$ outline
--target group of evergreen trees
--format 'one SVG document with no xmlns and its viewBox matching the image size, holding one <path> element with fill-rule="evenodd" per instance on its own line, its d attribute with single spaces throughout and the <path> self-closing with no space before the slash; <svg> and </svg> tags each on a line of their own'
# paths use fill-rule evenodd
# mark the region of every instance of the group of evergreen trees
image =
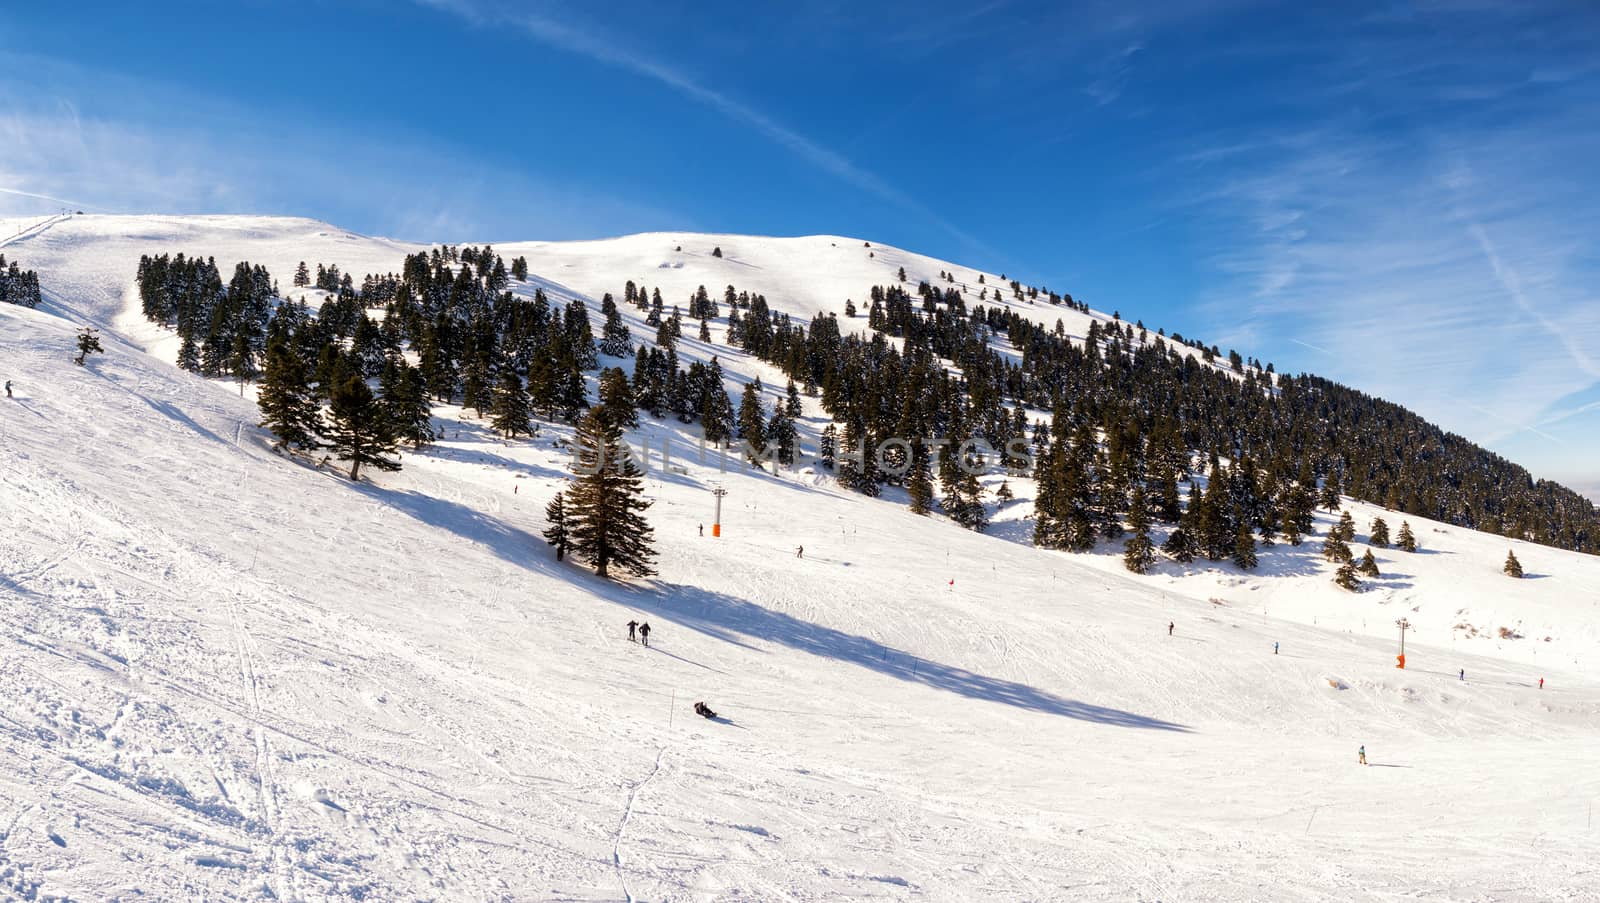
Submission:
<svg viewBox="0 0 1600 903">
<path fill-rule="evenodd" d="M 819 456 L 843 484 L 867 494 L 901 486 L 918 514 L 938 509 L 966 527 L 983 530 L 988 518 L 984 485 L 971 470 L 979 463 L 1038 478 L 1034 541 L 1045 548 L 1080 549 L 1125 536 L 1127 566 L 1140 571 L 1155 561 L 1152 523 L 1174 525 L 1162 549 L 1175 560 L 1229 560 L 1252 569 L 1258 545 L 1304 540 L 1316 505 L 1336 510 L 1342 493 L 1410 514 L 1584 551 L 1600 551 L 1600 516 L 1589 502 L 1391 404 L 1313 376 L 1289 377 L 1231 351 L 1224 366 L 1218 348 L 1115 319 L 1072 337 L 1059 319 L 1051 329 L 1003 306 L 968 305 L 964 283 L 874 286 L 866 296 L 867 331 L 846 335 L 831 313 L 801 323 L 770 309 L 764 297 L 728 287 L 718 298 L 702 287 L 686 298 L 686 312 L 630 280 L 621 301 L 642 311 L 655 339 L 634 337 L 612 295 L 603 296 L 598 342 L 582 301 L 554 304 L 538 289 L 531 300 L 508 291 L 509 279 L 526 279 L 525 259 L 508 268 L 492 248 L 444 247 L 407 257 L 401 274 L 366 277 L 359 287 L 335 267 L 316 266 L 315 283 L 328 294 L 314 318 L 303 302 L 274 302 L 275 289 L 263 268 L 240 264 L 225 287 L 212 260 L 160 257 L 141 260 L 138 282 L 147 317 L 176 327 L 185 340 L 180 363 L 204 373 L 249 379 L 263 366 L 263 409 L 283 444 L 311 448 L 334 431 L 321 417 L 379 408 L 386 427 L 363 439 L 346 432 L 345 451 L 386 447 L 386 440 L 428 443 L 430 401 L 460 401 L 509 438 L 534 432 L 534 418 L 576 423 L 588 405 L 583 376 L 609 358 L 633 357 L 633 374 L 602 372 L 600 398 L 608 428 L 629 429 L 640 411 L 702 425 L 708 443 L 747 440 L 782 465 L 795 459 L 800 394 L 816 397 L 832 420 L 821 436 Z M 787 395 L 768 411 L 758 383 L 746 388 L 735 409 L 716 356 L 681 366 L 677 346 L 688 336 L 715 343 L 711 325 L 726 313 L 723 342 L 779 368 L 788 378 Z M 1087 310 L 1069 295 L 979 280 L 979 302 L 1002 295 Z M 311 269 L 302 263 L 294 283 L 311 284 Z M 997 460 L 974 461 L 985 447 Z"/>
<path fill-rule="evenodd" d="M 30 308 L 37 308 L 43 300 L 37 273 L 32 270 L 23 270 L 15 260 L 8 264 L 4 255 L 0 253 L 0 303 L 8 303 Z"/>
<path fill-rule="evenodd" d="M 1345 494 L 1401 512 L 1589 553 L 1600 551 L 1600 515 L 1588 500 L 1554 483 L 1533 480 L 1525 470 L 1399 407 L 1315 376 L 1283 376 L 1254 360 L 1236 367 L 1206 366 L 1217 350 L 1116 320 L 1092 324 L 1085 338 L 1068 336 L 1060 320 L 1050 329 L 1006 308 L 967 305 L 959 288 L 923 283 L 912 294 L 897 284 L 870 290 L 867 334 L 844 336 L 832 315 L 814 317 L 808 329 L 782 316 L 745 314 L 729 341 L 778 366 L 802 385 L 821 388 L 823 407 L 838 424 L 830 439 L 848 446 L 895 436 L 978 437 L 1000 450 L 1018 436 L 1030 440 L 1041 476 L 1041 545 L 1078 549 L 1095 533 L 1115 535 L 1130 514 L 1135 482 L 1171 517 L 1176 486 L 1194 455 L 1231 460 L 1234 468 L 1253 470 L 1256 489 L 1245 512 L 1236 512 L 1233 498 L 1199 552 L 1245 557 L 1241 523 L 1265 539 L 1307 529 L 1308 497 Z M 886 483 L 922 483 L 919 467 L 903 478 L 880 473 L 872 460 L 840 469 L 841 481 L 869 494 Z M 1049 412 L 1049 419 L 1027 417 L 1027 410 Z M 1001 337 L 1012 353 L 993 347 Z"/>
<path fill-rule="evenodd" d="M 136 276 L 143 314 L 151 321 L 174 328 L 181 340 L 178 366 L 211 377 L 231 375 L 243 381 L 254 378 L 266 348 L 268 323 L 272 315 L 277 288 L 265 268 L 240 261 L 225 287 L 214 259 L 186 258 L 181 252 L 174 257 L 165 254 L 158 257 L 142 256 Z"/>
</svg>

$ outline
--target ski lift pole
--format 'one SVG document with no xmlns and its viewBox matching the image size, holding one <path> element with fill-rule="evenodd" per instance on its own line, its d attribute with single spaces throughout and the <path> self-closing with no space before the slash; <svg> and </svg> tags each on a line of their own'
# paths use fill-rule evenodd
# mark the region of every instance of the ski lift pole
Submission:
<svg viewBox="0 0 1600 903">
<path fill-rule="evenodd" d="M 1403 617 L 1395 622 L 1400 631 L 1400 652 L 1397 658 L 1397 669 L 1404 669 L 1406 664 L 1405 648 L 1404 644 L 1406 631 L 1411 628 L 1408 619 Z"/>
<path fill-rule="evenodd" d="M 721 534 L 720 529 L 720 515 L 722 500 L 728 493 L 726 489 L 719 486 L 711 491 L 715 499 L 715 508 L 713 528 L 713 537 L 719 538 Z"/>
</svg>

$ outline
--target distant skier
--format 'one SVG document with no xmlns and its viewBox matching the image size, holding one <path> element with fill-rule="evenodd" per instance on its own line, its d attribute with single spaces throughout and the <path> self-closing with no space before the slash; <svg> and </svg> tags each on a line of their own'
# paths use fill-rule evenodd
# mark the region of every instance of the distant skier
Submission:
<svg viewBox="0 0 1600 903">
<path fill-rule="evenodd" d="M 1464 669 L 1461 669 L 1459 675 L 1459 680 L 1464 681 Z"/>
<path fill-rule="evenodd" d="M 703 537 L 704 533 L 703 523 L 698 525 L 699 533 L 700 536 Z"/>
<path fill-rule="evenodd" d="M 629 641 L 636 641 L 636 630 L 639 623 L 635 620 L 630 620 L 627 624 Z"/>
<path fill-rule="evenodd" d="M 649 646 L 649 636 L 651 629 L 648 622 L 644 622 L 638 629 L 640 641 L 644 646 Z"/>
<path fill-rule="evenodd" d="M 1364 745 L 1362 745 L 1358 751 L 1358 763 L 1362 765 L 1368 765 Z"/>
<path fill-rule="evenodd" d="M 5 383 L 5 390 L 7 398 L 13 398 L 12 389 L 12 383 L 9 379 Z"/>
<path fill-rule="evenodd" d="M 797 546 L 796 558 L 803 558 L 803 545 L 798 547 Z"/>
<path fill-rule="evenodd" d="M 1544 678 L 1539 678 L 1538 686 L 1542 691 L 1544 684 Z"/>
<path fill-rule="evenodd" d="M 1169 637 L 1173 635 L 1173 633 L 1175 626 L 1174 622 L 1169 622 Z"/>
<path fill-rule="evenodd" d="M 1274 643 L 1274 655 L 1279 654 L 1279 644 L 1276 640 Z"/>
<path fill-rule="evenodd" d="M 714 719 L 718 715 L 712 710 L 702 701 L 695 703 L 694 710 L 697 714 L 708 719 Z"/>
</svg>

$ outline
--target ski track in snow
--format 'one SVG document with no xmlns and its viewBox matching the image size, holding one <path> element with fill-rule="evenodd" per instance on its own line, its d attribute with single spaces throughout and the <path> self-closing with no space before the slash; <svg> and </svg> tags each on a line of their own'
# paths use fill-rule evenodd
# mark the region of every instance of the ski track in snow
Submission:
<svg viewBox="0 0 1600 903">
<path fill-rule="evenodd" d="M 1506 540 L 1412 519 L 1426 554 L 1375 550 L 1390 577 L 1354 597 L 1332 588 L 1312 547 L 1264 549 L 1259 575 L 1205 566 L 1130 577 L 1110 544 L 1087 556 L 1041 552 L 1026 545 L 1026 479 L 987 537 L 840 491 L 820 474 L 745 475 L 686 460 L 683 474 L 649 476 L 663 575 L 642 586 L 615 586 L 552 560 L 540 537 L 543 505 L 564 474 L 553 425 L 537 440 L 504 444 L 455 407 L 438 410 L 449 438 L 362 486 L 267 450 L 250 399 L 165 365 L 171 337 L 138 321 L 130 280 L 139 254 L 181 251 L 262 262 L 284 280 L 301 258 L 361 274 L 397 270 L 410 245 L 352 235 L 324 224 L 266 217 L 79 217 L 0 222 L 9 255 L 41 270 L 45 311 L 0 310 L 0 366 L 21 390 L 0 419 L 0 821 L 0 898 L 384 899 L 703 900 L 1597 899 L 1594 750 L 1600 731 L 1600 563 L 1528 544 L 1514 545 L 1534 581 L 1498 577 Z M 507 259 L 523 253 L 551 296 L 595 298 L 633 278 L 679 304 L 695 286 L 748 288 L 803 321 L 905 268 L 913 281 L 962 267 L 848 239 L 657 235 L 598 242 L 497 245 Z M 731 387 L 759 374 L 772 403 L 784 384 L 778 371 L 722 346 L 684 340 L 684 361 L 720 356 Z M 76 323 L 100 326 L 108 349 L 82 369 L 69 363 Z M 1404 612 L 1417 625 L 1410 671 L 1392 668 L 1392 621 Z M 1080 333 L 1094 316 L 1007 300 L 1006 306 Z M 729 488 L 722 539 L 700 537 L 712 481 Z M 652 650 L 626 644 L 619 626 L 633 615 L 653 623 Z M 640 436 L 693 444 L 681 427 L 647 420 Z M 728 724 L 693 717 L 696 698 L 731 716 Z M 800 427 L 812 440 L 823 422 L 810 398 Z M 1362 529 L 1377 509 L 1352 503 Z M 1363 743 L 1375 767 L 1353 765 Z"/>
</svg>

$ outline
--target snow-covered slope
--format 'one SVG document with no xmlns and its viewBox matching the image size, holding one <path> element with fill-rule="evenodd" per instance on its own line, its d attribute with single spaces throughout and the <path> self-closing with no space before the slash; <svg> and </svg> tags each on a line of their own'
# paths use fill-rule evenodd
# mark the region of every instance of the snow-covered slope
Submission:
<svg viewBox="0 0 1600 903">
<path fill-rule="evenodd" d="M 539 538 L 543 506 L 564 477 L 556 427 L 537 440 L 504 444 L 450 408 L 445 442 L 361 486 L 269 453 L 248 399 L 167 366 L 125 318 L 138 254 L 180 250 L 263 263 L 284 282 L 300 259 L 361 273 L 396 270 L 411 246 L 363 238 L 303 220 L 73 217 L 30 232 L 4 250 L 40 271 L 52 310 L 117 332 L 87 368 L 70 364 L 74 324 L 47 313 L 0 307 L 0 376 L 17 381 L 18 397 L 0 406 L 0 730 L 0 896 L 186 899 L 1365 899 L 1590 899 L 1597 893 L 1594 750 L 1600 747 L 1600 684 L 1594 665 L 1595 559 L 1519 544 L 1529 582 L 1498 575 L 1505 540 L 1412 521 L 1428 555 L 1381 554 L 1385 592 L 1333 593 L 1311 547 L 1272 550 L 1265 574 L 1126 575 L 1112 557 L 1035 551 L 1005 517 L 985 536 L 837 490 L 822 476 L 746 474 L 688 460 L 649 479 L 662 576 L 646 586 L 616 587 L 553 560 Z M 879 248 L 866 265 L 842 258 L 817 296 L 800 294 L 811 246 L 866 252 L 857 240 L 638 236 L 580 245 L 505 245 L 545 279 L 590 297 L 634 277 L 681 304 L 695 286 L 735 284 L 799 315 L 859 295 L 903 264 L 912 278 L 960 268 Z M 1403 613 L 1417 624 L 1406 672 L 1392 668 L 1391 622 Z M 685 342 L 689 355 L 719 353 L 734 379 L 776 375 L 734 353 Z M 653 244 L 725 254 L 652 271 Z M 1522 640 L 1450 640 L 1457 617 L 1483 630 L 1517 626 Z M 728 488 L 723 539 L 704 536 L 714 482 Z M 624 642 L 622 623 L 638 616 L 655 626 L 651 650 Z M 731 720 L 706 723 L 688 711 L 701 698 Z M 646 423 L 640 437 L 657 442 L 676 426 Z M 749 278 L 715 276 L 744 261 Z M 1354 765 L 1362 744 L 1377 768 Z"/>
</svg>

